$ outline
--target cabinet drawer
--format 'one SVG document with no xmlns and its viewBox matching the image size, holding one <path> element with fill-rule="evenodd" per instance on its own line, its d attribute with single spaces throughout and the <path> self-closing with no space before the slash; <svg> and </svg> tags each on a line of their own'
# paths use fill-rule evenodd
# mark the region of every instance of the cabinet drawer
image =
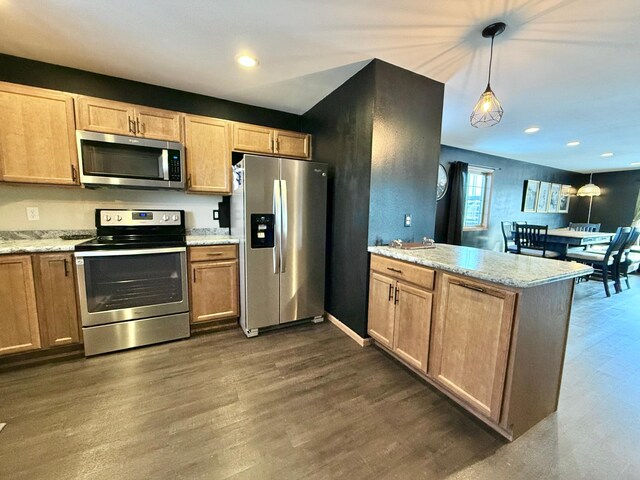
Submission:
<svg viewBox="0 0 640 480">
<path fill-rule="evenodd" d="M 237 258 L 237 249 L 236 245 L 218 245 L 214 246 L 203 246 L 189 247 L 189 258 L 190 262 L 205 261 L 228 260 Z"/>
<path fill-rule="evenodd" d="M 377 255 L 371 255 L 371 269 L 404 281 L 418 285 L 431 290 L 433 289 L 435 272 L 425 267 L 415 265 L 405 262 Z"/>
</svg>

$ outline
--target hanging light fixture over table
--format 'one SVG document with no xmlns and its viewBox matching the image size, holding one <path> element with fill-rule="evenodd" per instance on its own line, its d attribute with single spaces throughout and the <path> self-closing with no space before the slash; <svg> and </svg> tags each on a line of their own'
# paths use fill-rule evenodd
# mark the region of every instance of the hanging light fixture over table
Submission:
<svg viewBox="0 0 640 480">
<path fill-rule="evenodd" d="M 490 87 L 494 37 L 504 32 L 506 24 L 502 22 L 498 22 L 485 27 L 481 35 L 486 38 L 491 38 L 491 49 L 489 67 L 488 80 L 487 87 L 480 97 L 474 108 L 470 117 L 470 122 L 473 127 L 480 128 L 490 127 L 499 123 L 503 115 L 503 109 L 499 101 Z"/>
<path fill-rule="evenodd" d="M 591 172 L 589 183 L 581 187 L 578 191 L 576 195 L 583 197 L 585 196 L 590 197 L 587 223 L 590 223 L 590 218 L 592 206 L 593 196 L 600 196 L 601 192 L 600 188 L 596 185 L 592 183 L 592 174 Z"/>
</svg>

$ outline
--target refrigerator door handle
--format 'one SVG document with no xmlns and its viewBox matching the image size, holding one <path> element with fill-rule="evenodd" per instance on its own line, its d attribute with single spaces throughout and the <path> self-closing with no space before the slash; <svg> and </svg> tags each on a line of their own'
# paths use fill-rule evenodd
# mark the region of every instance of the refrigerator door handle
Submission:
<svg viewBox="0 0 640 480">
<path fill-rule="evenodd" d="M 280 269 L 281 273 L 286 273 L 287 253 L 287 245 L 288 223 L 288 218 L 287 185 L 286 180 L 281 180 L 281 191 L 282 203 L 281 210 L 282 214 L 281 231 L 281 261 Z"/>
<path fill-rule="evenodd" d="M 278 275 L 280 267 L 280 255 L 281 233 L 281 224 L 280 220 L 282 207 L 281 203 L 280 180 L 276 179 L 273 185 L 273 209 L 275 216 L 275 245 L 273 249 L 273 273 Z"/>
</svg>

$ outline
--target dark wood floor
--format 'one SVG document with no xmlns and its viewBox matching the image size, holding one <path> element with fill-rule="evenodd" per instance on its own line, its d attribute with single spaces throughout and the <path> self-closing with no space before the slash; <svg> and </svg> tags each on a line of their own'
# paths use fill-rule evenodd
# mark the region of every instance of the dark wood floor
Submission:
<svg viewBox="0 0 640 480">
<path fill-rule="evenodd" d="M 329 323 L 292 328 L 246 340 L 238 330 L 116 354 L 0 374 L 0 421 L 9 423 L 0 434 L 0 479 L 149 479 L 154 478 L 275 479 L 443 478 L 450 475 L 459 479 L 590 478 L 640 478 L 640 278 L 634 277 L 633 289 L 606 300 L 601 283 L 579 284 L 573 314 L 559 411 L 510 445 L 374 347 L 362 349 Z"/>
</svg>

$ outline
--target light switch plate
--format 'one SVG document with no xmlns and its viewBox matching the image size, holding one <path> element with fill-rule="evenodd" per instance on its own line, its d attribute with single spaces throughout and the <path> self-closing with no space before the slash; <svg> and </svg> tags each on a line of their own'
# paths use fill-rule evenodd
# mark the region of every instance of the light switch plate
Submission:
<svg viewBox="0 0 640 480">
<path fill-rule="evenodd" d="M 27 207 L 26 209 L 27 219 L 30 221 L 35 221 L 39 220 L 39 208 L 37 207 Z"/>
<path fill-rule="evenodd" d="M 411 214 L 405 214 L 404 217 L 404 227 L 411 227 Z"/>
</svg>

